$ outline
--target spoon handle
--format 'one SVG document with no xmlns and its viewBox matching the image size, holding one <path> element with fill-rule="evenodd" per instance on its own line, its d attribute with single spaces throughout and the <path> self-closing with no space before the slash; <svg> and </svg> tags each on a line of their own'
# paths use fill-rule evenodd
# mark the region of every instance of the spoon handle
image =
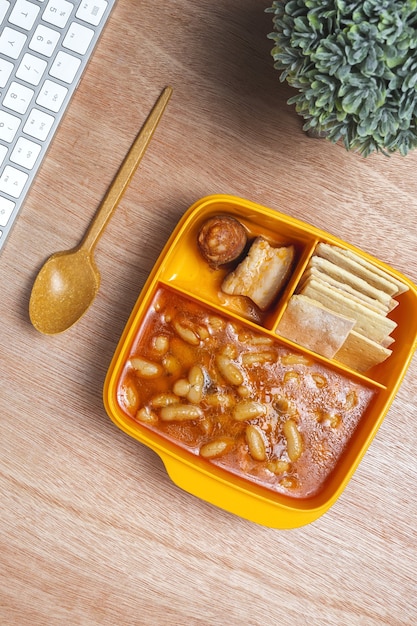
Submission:
<svg viewBox="0 0 417 626">
<path fill-rule="evenodd" d="M 166 87 L 162 92 L 155 104 L 145 123 L 138 134 L 108 190 L 93 219 L 79 247 L 92 250 L 117 206 L 132 178 L 147 148 L 171 96 L 172 92 L 172 87 Z"/>
</svg>

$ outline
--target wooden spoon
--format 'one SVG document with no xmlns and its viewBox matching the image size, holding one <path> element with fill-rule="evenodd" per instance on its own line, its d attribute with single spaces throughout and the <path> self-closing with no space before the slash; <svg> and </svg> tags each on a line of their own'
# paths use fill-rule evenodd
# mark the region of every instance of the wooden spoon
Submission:
<svg viewBox="0 0 417 626">
<path fill-rule="evenodd" d="M 94 247 L 118 204 L 141 160 L 171 96 L 172 88 L 167 86 L 161 94 L 147 120 L 137 136 L 98 210 L 81 243 L 73 249 L 54 253 L 44 264 L 34 282 L 29 303 L 29 315 L 34 328 L 45 334 L 56 334 L 65 331 L 78 321 L 91 305 L 98 290 L 100 282 L 100 275 L 95 263 L 93 255 Z"/>
</svg>

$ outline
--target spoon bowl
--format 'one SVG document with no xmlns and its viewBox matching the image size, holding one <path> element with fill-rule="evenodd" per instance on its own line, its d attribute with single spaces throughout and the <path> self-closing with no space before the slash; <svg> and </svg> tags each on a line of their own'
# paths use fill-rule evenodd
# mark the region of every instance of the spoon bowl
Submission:
<svg viewBox="0 0 417 626">
<path fill-rule="evenodd" d="M 29 315 L 34 328 L 45 334 L 55 334 L 63 332 L 75 324 L 84 314 L 92 304 L 100 285 L 100 275 L 94 260 L 94 248 L 105 227 L 118 204 L 141 160 L 163 113 L 173 90 L 168 87 L 163 90 L 146 122 L 137 136 L 112 184 L 109 189 L 80 245 L 70 250 L 58 252 L 49 257 L 38 274 L 33 285 L 29 305 Z"/>
<path fill-rule="evenodd" d="M 93 302 L 100 285 L 100 275 L 93 257 L 88 251 L 82 247 L 53 254 L 44 265 L 37 276 L 36 285 L 32 292 L 29 309 L 31 321 L 35 328 L 46 334 L 54 334 L 62 332 L 69 328 L 79 320 Z"/>
</svg>

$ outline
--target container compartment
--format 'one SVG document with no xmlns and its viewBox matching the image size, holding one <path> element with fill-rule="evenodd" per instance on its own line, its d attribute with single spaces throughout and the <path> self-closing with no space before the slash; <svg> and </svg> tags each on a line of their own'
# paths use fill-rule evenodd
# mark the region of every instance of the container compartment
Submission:
<svg viewBox="0 0 417 626">
<path fill-rule="evenodd" d="M 138 431 L 148 429 L 180 447 L 182 453 L 195 455 L 207 463 L 230 471 L 232 481 L 236 475 L 267 489 L 293 498 L 306 498 L 316 495 L 330 478 L 359 422 L 372 411 L 372 403 L 381 390 L 368 381 L 352 376 L 287 345 L 271 334 L 258 329 L 255 325 L 229 317 L 160 283 L 144 310 L 118 376 L 116 394 L 118 409 L 134 421 Z"/>
<path fill-rule="evenodd" d="M 231 311 L 262 326 L 270 329 L 275 323 L 282 304 L 293 290 L 299 276 L 313 249 L 315 242 L 309 235 L 282 221 L 268 217 L 260 222 L 259 216 L 237 204 L 219 201 L 209 205 L 208 209 L 190 216 L 181 236 L 165 257 L 160 272 L 160 279 L 166 282 L 172 282 L 175 286 L 208 302 L 221 306 L 227 311 Z M 288 279 L 282 289 L 267 310 L 260 310 L 249 298 L 225 293 L 221 287 L 226 276 L 235 269 L 246 255 L 250 246 L 257 237 L 264 237 L 273 248 L 294 246 L 294 257 Z M 199 230 L 211 217 L 228 216 L 237 219 L 246 229 L 248 241 L 244 254 L 235 262 L 214 268 L 203 258 L 197 243 Z"/>
<path fill-rule="evenodd" d="M 395 271 L 351 246 L 346 248 L 341 242 L 336 244 L 323 238 L 316 246 L 307 263 L 299 274 L 293 290 L 282 307 L 274 329 L 276 333 L 304 347 L 315 351 L 314 340 L 317 344 L 317 352 L 328 357 L 343 366 L 362 373 L 385 386 L 391 386 L 402 363 L 408 363 L 408 353 L 415 348 L 417 333 L 417 318 L 414 313 L 416 306 L 416 290 L 413 284 Z M 347 341 L 351 355 L 342 344 L 340 353 L 328 355 L 325 350 L 330 335 L 340 320 L 339 316 L 355 321 L 352 329 L 354 342 Z M 387 293 L 378 286 L 379 280 L 390 281 L 393 287 L 397 282 L 399 293 Z M 347 253 L 348 262 L 353 261 L 353 268 L 360 272 L 356 274 L 343 265 Z M 324 245 L 325 252 L 336 253 L 339 258 L 331 259 L 319 252 Z M 335 316 L 335 321 L 320 318 L 322 310 Z M 303 319 L 300 312 L 305 305 L 313 307 L 310 317 L 306 308 Z M 340 328 L 340 340 L 346 329 Z M 326 328 L 326 323 L 333 323 L 333 328 Z M 291 314 L 286 313 L 291 306 Z"/>
</svg>

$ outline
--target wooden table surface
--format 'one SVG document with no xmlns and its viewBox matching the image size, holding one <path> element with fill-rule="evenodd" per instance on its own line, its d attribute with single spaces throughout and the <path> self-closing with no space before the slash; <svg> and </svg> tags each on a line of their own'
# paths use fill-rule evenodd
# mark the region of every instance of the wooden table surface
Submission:
<svg viewBox="0 0 417 626">
<path fill-rule="evenodd" d="M 106 625 L 176 626 L 191 625 L 391 625 L 416 623 L 417 536 L 416 529 L 417 362 L 415 358 L 377 435 L 350 483 L 334 506 L 315 523 L 293 530 L 274 530 L 243 520 L 182 491 L 170 481 L 158 456 L 116 428 L 103 409 L 102 390 L 106 371 L 130 312 L 159 253 L 184 211 L 199 198 L 214 193 L 230 193 L 288 213 L 353 243 L 417 281 L 417 155 L 363 158 L 339 146 L 303 136 L 300 119 L 286 102 L 292 92 L 280 83 L 270 56 L 271 17 L 263 12 L 268 3 L 251 0 L 186 1 L 120 0 L 0 260 L 1 369 L 0 548 L 0 623 L 5 626 Z M 79 242 L 129 147 L 164 85 L 173 85 L 173 96 L 137 173 L 97 247 L 96 259 L 102 278 L 100 293 L 86 316 L 68 332 L 50 337 L 37 333 L 28 320 L 28 303 L 33 279 L 51 252 L 71 247 Z"/>
</svg>

